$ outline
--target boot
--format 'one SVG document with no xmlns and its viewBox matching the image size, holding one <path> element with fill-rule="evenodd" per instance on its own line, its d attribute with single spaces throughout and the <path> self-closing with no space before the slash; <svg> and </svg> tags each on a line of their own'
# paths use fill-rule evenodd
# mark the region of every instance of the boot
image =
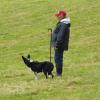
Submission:
<svg viewBox="0 0 100 100">
<path fill-rule="evenodd" d="M 56 63 L 56 75 L 58 76 L 62 76 L 62 66 L 61 65 L 57 65 Z"/>
</svg>

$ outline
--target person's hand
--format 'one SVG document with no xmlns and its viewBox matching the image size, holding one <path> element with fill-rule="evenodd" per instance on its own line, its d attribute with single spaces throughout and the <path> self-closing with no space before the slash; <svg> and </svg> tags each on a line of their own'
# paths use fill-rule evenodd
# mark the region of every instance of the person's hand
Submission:
<svg viewBox="0 0 100 100">
<path fill-rule="evenodd" d="M 57 50 L 58 50 L 57 42 L 54 47 L 56 51 Z"/>
<path fill-rule="evenodd" d="M 57 49 L 59 48 L 55 47 L 54 46 L 55 50 L 59 50 Z"/>
<path fill-rule="evenodd" d="M 56 50 L 61 49 L 62 49 L 62 45 L 58 43 L 56 43 L 54 47 L 56 48 L 54 49 L 58 49 Z"/>
</svg>

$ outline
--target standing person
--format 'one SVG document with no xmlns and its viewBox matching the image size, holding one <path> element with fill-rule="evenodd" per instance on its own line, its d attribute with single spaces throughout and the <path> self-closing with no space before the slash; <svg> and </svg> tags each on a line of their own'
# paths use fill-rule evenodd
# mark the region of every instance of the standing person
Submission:
<svg viewBox="0 0 100 100">
<path fill-rule="evenodd" d="M 54 14 L 57 18 L 58 21 L 56 26 L 53 32 L 52 33 L 52 43 L 51 43 L 54 48 L 55 53 L 54 56 L 56 68 L 56 72 L 57 76 L 62 76 L 62 73 L 63 69 L 62 71 L 63 67 L 63 54 L 65 50 L 68 50 L 69 39 L 70 29 L 70 19 L 67 14 L 64 10 L 60 10 L 58 13 Z"/>
</svg>

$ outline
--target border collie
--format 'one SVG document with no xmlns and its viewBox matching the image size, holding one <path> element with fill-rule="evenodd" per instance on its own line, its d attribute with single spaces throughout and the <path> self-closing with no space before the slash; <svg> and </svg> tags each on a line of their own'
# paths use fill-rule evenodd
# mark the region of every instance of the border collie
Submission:
<svg viewBox="0 0 100 100">
<path fill-rule="evenodd" d="M 53 79 L 54 75 L 52 73 L 54 66 L 51 62 L 47 61 L 40 62 L 36 61 L 33 61 L 30 57 L 30 55 L 28 55 L 27 58 L 23 56 L 22 57 L 22 58 L 24 62 L 26 66 L 27 64 L 27 68 L 28 67 L 34 72 L 36 80 L 37 78 L 37 73 L 43 72 L 47 80 L 49 74 L 50 75 L 51 75 Z"/>
</svg>

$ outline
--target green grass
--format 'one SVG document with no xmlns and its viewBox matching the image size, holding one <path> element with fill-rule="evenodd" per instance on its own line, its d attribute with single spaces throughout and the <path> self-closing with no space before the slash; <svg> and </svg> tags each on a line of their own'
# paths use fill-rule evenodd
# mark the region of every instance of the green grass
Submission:
<svg viewBox="0 0 100 100">
<path fill-rule="evenodd" d="M 100 29 L 100 1 L 98 0 L 52 0 L 54 1 L 48 0 L 0 0 L 0 100 L 100 100 L 100 33 L 99 35 Z M 71 27 L 70 46 L 69 51 L 64 53 L 64 60 L 63 77 L 59 78 L 55 77 L 53 80 L 51 79 L 46 80 L 43 74 L 39 74 L 39 79 L 37 80 L 34 79 L 34 74 L 29 70 L 27 68 L 23 63 L 21 57 L 23 55 L 25 56 L 30 53 L 33 59 L 41 61 L 49 60 L 49 35 L 48 28 L 53 28 L 56 23 L 56 19 L 52 15 L 60 9 L 64 9 L 67 10 L 71 18 L 71 23 L 72 23 Z M 53 55 L 53 48 L 52 50 L 52 57 Z M 55 68 L 53 72 L 55 75 Z"/>
</svg>

